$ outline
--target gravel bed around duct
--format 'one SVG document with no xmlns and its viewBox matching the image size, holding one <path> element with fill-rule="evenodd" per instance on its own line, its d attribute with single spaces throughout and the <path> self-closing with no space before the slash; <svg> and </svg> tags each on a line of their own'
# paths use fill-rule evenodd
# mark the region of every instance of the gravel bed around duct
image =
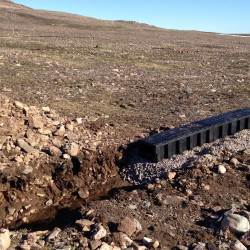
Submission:
<svg viewBox="0 0 250 250">
<path fill-rule="evenodd" d="M 200 147 L 196 147 L 192 150 L 187 150 L 182 154 L 173 156 L 169 159 L 164 159 L 157 163 L 153 163 L 146 160 L 140 157 L 137 149 L 134 150 L 126 167 L 122 169 L 121 174 L 124 180 L 128 180 L 130 183 L 137 184 L 143 184 L 151 182 L 156 178 L 160 177 L 164 172 L 174 171 L 175 170 L 184 168 L 189 165 L 195 162 L 201 162 L 214 160 L 220 158 L 221 154 L 226 150 L 230 151 L 234 153 L 244 150 L 250 150 L 250 130 L 243 130 L 231 136 L 226 136 L 225 138 L 219 139 L 212 143 L 207 143 Z"/>
</svg>

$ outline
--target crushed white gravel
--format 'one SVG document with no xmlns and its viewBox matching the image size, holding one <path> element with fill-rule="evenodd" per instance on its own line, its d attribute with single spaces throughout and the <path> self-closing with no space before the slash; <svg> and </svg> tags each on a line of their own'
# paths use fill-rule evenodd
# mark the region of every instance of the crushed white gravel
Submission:
<svg viewBox="0 0 250 250">
<path fill-rule="evenodd" d="M 250 130 L 243 130 L 231 136 L 227 136 L 223 138 L 219 139 L 212 143 L 207 143 L 200 147 L 196 147 L 192 150 L 184 151 L 182 154 L 173 156 L 169 159 L 164 159 L 157 163 L 153 163 L 146 160 L 140 157 L 139 156 L 137 151 L 133 152 L 133 154 L 130 159 L 128 166 L 121 171 L 120 173 L 124 180 L 128 180 L 129 182 L 137 185 L 152 182 L 155 178 L 159 177 L 164 172 L 166 172 L 184 168 L 191 164 L 195 162 L 203 162 L 207 160 L 211 161 L 218 159 L 224 150 L 228 150 L 234 153 L 244 150 L 250 150 Z"/>
</svg>

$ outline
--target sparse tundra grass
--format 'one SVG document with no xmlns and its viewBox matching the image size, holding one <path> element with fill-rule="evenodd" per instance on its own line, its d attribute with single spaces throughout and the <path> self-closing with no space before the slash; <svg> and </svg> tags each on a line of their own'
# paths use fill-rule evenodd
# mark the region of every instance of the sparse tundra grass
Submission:
<svg viewBox="0 0 250 250">
<path fill-rule="evenodd" d="M 129 22 L 110 22 L 58 13 L 52 20 L 48 12 L 38 12 L 36 16 L 28 10 L 23 10 L 19 13 L 16 9 L 15 22 L 17 33 L 15 37 L 8 36 L 7 19 L 0 26 L 1 37 L 0 42 L 0 84 L 0 88 L 10 88 L 9 96 L 31 105 L 50 106 L 67 115 L 98 118 L 98 122 L 117 124 L 122 135 L 131 131 L 138 134 L 134 128 L 146 129 L 151 128 L 157 128 L 163 125 L 178 125 L 235 109 L 249 106 L 250 64 L 250 42 L 248 38 L 221 36 L 211 33 L 165 30 L 146 25 Z"/>
</svg>

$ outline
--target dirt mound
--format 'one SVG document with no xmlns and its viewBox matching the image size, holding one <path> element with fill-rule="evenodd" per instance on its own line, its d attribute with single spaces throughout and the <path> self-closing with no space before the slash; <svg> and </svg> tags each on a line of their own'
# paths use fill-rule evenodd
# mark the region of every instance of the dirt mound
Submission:
<svg viewBox="0 0 250 250">
<path fill-rule="evenodd" d="M 0 201 L 1 205 L 0 222 L 1 226 L 14 228 L 26 223 L 42 219 L 42 216 L 37 217 L 38 212 L 41 215 L 49 207 L 54 207 L 55 212 L 46 217 L 53 216 L 57 210 L 67 207 L 74 208 L 85 202 L 92 199 L 110 189 L 110 181 L 114 186 L 114 181 L 117 177 L 118 168 L 116 162 L 123 155 L 114 147 L 109 146 L 108 139 L 102 133 L 92 126 L 93 130 L 86 128 L 91 126 L 82 123 L 81 118 L 77 118 L 73 120 L 66 118 L 59 117 L 55 112 L 47 107 L 40 109 L 34 107 L 30 107 L 1 95 L 0 122 L 0 146 L 1 150 L 0 177 Z M 92 141 L 92 145 L 87 144 L 89 141 L 83 139 L 86 133 Z M 98 143 L 94 142 L 98 139 Z"/>
</svg>

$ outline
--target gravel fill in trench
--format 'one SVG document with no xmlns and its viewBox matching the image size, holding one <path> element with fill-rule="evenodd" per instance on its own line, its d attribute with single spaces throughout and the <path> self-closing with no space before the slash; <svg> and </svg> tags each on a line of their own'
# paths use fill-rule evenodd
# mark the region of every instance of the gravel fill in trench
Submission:
<svg viewBox="0 0 250 250">
<path fill-rule="evenodd" d="M 224 150 L 228 150 L 234 153 L 243 150 L 250 150 L 250 130 L 244 130 L 231 136 L 226 136 L 225 138 L 219 139 L 212 143 L 207 143 L 200 147 L 196 147 L 192 150 L 186 151 L 180 155 L 175 155 L 168 159 L 164 159 L 157 163 L 153 163 L 146 160 L 140 157 L 137 150 L 134 151 L 129 163 L 128 166 L 121 171 L 121 175 L 124 180 L 128 180 L 130 183 L 137 184 L 143 184 L 151 182 L 156 178 L 160 177 L 162 173 L 184 168 L 189 165 L 195 162 L 200 162 L 208 160 L 218 159 Z"/>
</svg>

